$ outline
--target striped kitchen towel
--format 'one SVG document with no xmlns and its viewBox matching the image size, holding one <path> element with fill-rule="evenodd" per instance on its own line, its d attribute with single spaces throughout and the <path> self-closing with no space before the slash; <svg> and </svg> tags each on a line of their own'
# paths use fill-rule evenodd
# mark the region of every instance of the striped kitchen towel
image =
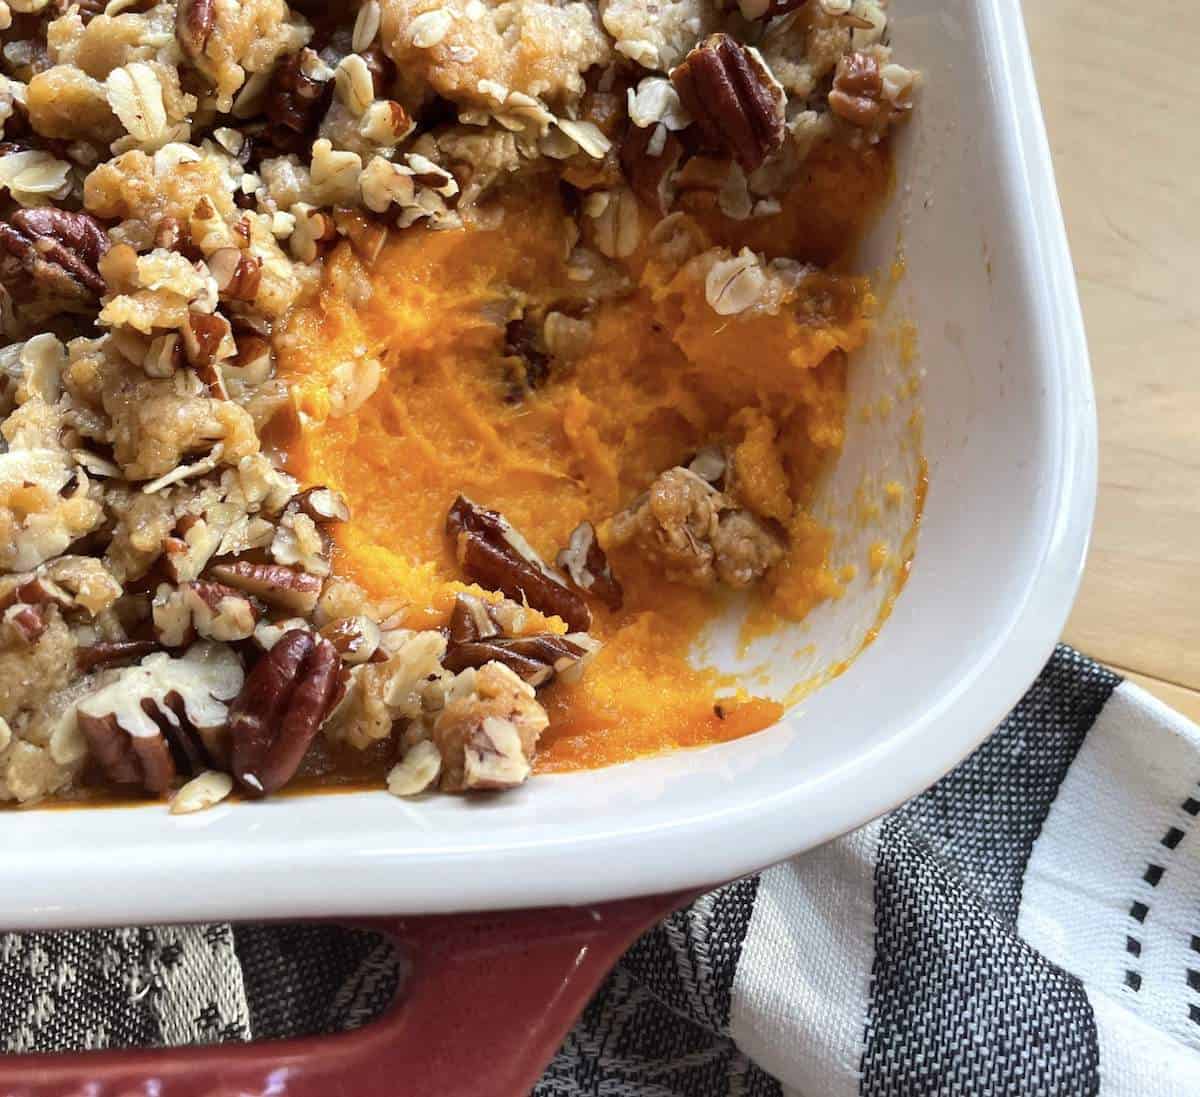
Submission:
<svg viewBox="0 0 1200 1097">
<path fill-rule="evenodd" d="M 1075 1097 L 1198 1097 L 1200 1086 L 1200 729 L 1135 687 L 1067 648 L 1060 648 L 1024 699 L 984 746 L 932 789 L 889 815 L 834 843 L 703 897 L 640 939 L 607 980 L 533 1092 L 535 1097 Z M 137 1043 L 205 1042 L 328 1031 L 359 1023 L 388 1001 L 398 979 L 395 955 L 369 933 L 313 925 L 159 928 L 81 933 L 0 935 L 0 1048 L 27 1050 Z"/>
<path fill-rule="evenodd" d="M 735 1097 L 1011 1097 L 1198 1097 L 1200 1082 L 1200 729 L 1138 688 L 1065 647 L 1059 650 L 1017 708 L 985 744 L 936 786 L 883 819 L 822 848 L 704 897 L 639 941 L 596 997 L 535 1092 L 538 1097 Z"/>
</svg>

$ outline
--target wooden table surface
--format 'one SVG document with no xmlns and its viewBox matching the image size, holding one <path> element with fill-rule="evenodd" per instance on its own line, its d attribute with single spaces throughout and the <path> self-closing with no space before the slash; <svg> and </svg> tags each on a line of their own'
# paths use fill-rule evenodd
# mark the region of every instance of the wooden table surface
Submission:
<svg viewBox="0 0 1200 1097">
<path fill-rule="evenodd" d="M 1024 7 L 1085 316 L 1100 411 L 1100 491 L 1091 551 L 1080 595 L 1064 636 L 1068 643 L 1130 675 L 1174 706 L 1200 721 L 1200 270 L 1200 127 L 1181 82 L 1200 51 L 1200 33 L 1188 0 L 1027 0 Z"/>
</svg>

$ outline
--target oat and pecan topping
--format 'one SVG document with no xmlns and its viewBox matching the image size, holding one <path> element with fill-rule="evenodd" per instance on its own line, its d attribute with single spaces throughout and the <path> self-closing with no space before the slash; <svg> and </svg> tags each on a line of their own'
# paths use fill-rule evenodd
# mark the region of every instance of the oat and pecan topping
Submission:
<svg viewBox="0 0 1200 1097">
<path fill-rule="evenodd" d="M 704 141 L 711 146 L 729 151 L 747 172 L 756 170 L 768 155 L 780 147 L 784 142 L 786 95 L 758 51 L 743 45 L 723 32 L 703 40 L 670 74 L 682 104 L 692 117 Z"/>
<path fill-rule="evenodd" d="M 536 699 L 534 688 L 505 665 L 491 661 L 478 670 L 465 670 L 453 693 L 433 725 L 431 737 L 441 756 L 441 788 L 446 791 L 501 789 L 519 785 L 529 776 L 539 737 L 549 722 L 545 711 Z"/>
<path fill-rule="evenodd" d="M 768 523 L 741 506 L 694 469 L 677 466 L 660 475 L 647 492 L 626 509 L 612 518 L 612 538 L 614 546 L 631 546 L 659 561 L 668 579 L 693 586 L 710 587 L 720 583 L 736 588 L 747 588 L 783 558 L 784 542 Z M 705 460 L 700 469 L 710 475 L 716 471 L 715 464 Z"/>
</svg>

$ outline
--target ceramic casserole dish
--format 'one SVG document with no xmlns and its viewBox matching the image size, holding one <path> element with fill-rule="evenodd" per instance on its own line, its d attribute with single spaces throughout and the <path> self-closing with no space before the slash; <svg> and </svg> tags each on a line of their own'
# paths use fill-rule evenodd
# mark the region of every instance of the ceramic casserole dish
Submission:
<svg viewBox="0 0 1200 1097">
<path fill-rule="evenodd" d="M 792 707 L 776 727 L 737 741 L 583 773 L 545 776 L 494 802 L 399 802 L 382 791 L 284 798 L 175 817 L 156 806 L 4 814 L 6 886 L 0 892 L 0 926 L 12 930 L 178 921 L 369 917 L 401 936 L 413 962 L 401 1002 L 386 1018 L 348 1036 L 243 1047 L 0 1059 L 2 1094 L 492 1094 L 526 1093 L 591 991 L 633 936 L 687 896 L 818 845 L 877 816 L 932 783 L 980 742 L 1029 685 L 1060 633 L 1077 587 L 1094 505 L 1096 428 L 1086 345 L 1020 11 L 1010 0 L 894 0 L 894 38 L 925 74 L 921 108 L 898 139 L 896 193 L 860 253 L 862 270 L 888 270 L 901 248 L 907 271 L 887 296 L 878 336 L 851 366 L 847 447 L 824 489 L 824 509 L 835 523 L 865 475 L 929 480 L 910 577 L 874 642 L 861 646 L 880 616 L 883 589 L 864 580 L 789 634 L 767 637 L 742 657 L 778 694 L 849 659 L 846 669 Z M 905 324 L 916 330 L 918 384 L 907 385 L 910 403 L 886 417 L 855 414 L 900 384 L 893 360 Z M 737 665 L 733 623 L 710 647 L 723 663 Z M 886 534 L 900 545 L 912 514 Z"/>
</svg>

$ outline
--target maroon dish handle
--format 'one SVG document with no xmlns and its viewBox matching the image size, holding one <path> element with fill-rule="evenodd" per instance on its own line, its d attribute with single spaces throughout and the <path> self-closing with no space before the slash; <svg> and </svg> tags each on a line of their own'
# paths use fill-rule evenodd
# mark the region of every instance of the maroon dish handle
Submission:
<svg viewBox="0 0 1200 1097">
<path fill-rule="evenodd" d="M 382 1018 L 352 1033 L 254 1044 L 0 1057 L 0 1095 L 13 1097 L 525 1097 L 603 977 L 637 936 L 692 896 L 677 894 L 622 901 L 590 908 L 559 908 L 472 915 L 452 915 L 356 923 L 394 936 L 409 964 L 397 1002 Z"/>
</svg>

